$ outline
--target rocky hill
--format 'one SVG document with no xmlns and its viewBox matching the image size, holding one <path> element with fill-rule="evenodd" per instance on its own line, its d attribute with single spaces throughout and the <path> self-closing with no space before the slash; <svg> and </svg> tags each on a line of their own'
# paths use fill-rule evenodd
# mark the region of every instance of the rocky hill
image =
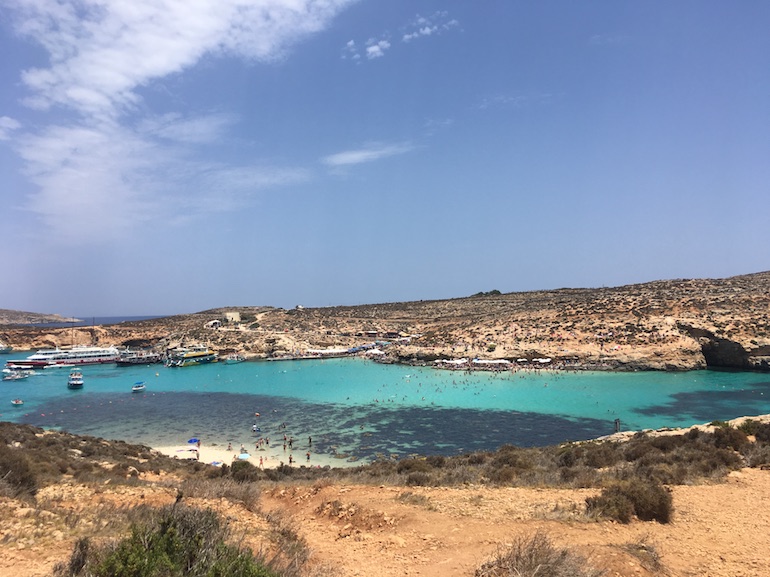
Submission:
<svg viewBox="0 0 770 577">
<path fill-rule="evenodd" d="M 70 322 L 78 319 L 72 319 L 56 314 L 45 314 L 28 312 L 5 309 L 0 309 L 0 325 L 17 324 L 24 325 L 33 324 Z"/>
<path fill-rule="evenodd" d="M 355 347 L 377 340 L 389 342 L 386 361 L 420 363 L 460 357 L 510 360 L 546 358 L 577 368 L 605 368 L 621 370 L 683 370 L 713 367 L 770 370 L 770 271 L 721 279 L 680 279 L 608 288 L 563 289 L 502 294 L 495 291 L 457 299 L 317 308 L 228 307 L 191 314 L 114 325 L 65 329 L 46 329 L 0 326 L 0 338 L 19 349 L 97 342 L 125 346 L 172 347 L 184 342 L 204 342 L 221 351 L 237 351 L 253 358 L 300 355 L 312 350 Z"/>
</svg>

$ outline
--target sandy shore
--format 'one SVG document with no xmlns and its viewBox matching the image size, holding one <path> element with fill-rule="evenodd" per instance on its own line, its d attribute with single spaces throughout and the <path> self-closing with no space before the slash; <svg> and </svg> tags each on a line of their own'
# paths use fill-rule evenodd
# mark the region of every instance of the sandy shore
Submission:
<svg viewBox="0 0 770 577">
<path fill-rule="evenodd" d="M 298 447 L 293 450 L 284 450 L 282 444 L 276 444 L 258 449 L 253 445 L 244 447 L 246 453 L 241 454 L 239 446 L 233 446 L 230 450 L 220 445 L 207 445 L 203 438 L 199 448 L 194 445 L 176 446 L 158 446 L 152 448 L 173 458 L 195 460 L 212 465 L 230 464 L 239 460 L 245 460 L 257 467 L 268 468 L 276 468 L 281 464 L 299 467 L 348 467 L 366 464 L 362 461 L 352 462 L 345 459 L 337 458 L 332 455 L 314 453 L 310 447 Z M 291 455 L 293 462 L 288 461 Z"/>
<path fill-rule="evenodd" d="M 228 448 L 217 444 L 207 445 L 202 440 L 201 445 L 157 446 L 152 448 L 172 458 L 194 460 L 213 465 L 230 464 L 239 460 L 246 460 L 255 466 L 266 469 L 275 468 L 282 464 L 298 467 L 350 467 L 368 464 L 364 461 L 351 461 L 331 455 L 314 453 L 311 447 L 302 446 L 284 450 L 282 443 L 259 447 L 243 445 L 245 452 L 241 454 L 241 446 Z M 643 432 L 655 436 L 684 434 L 693 429 L 712 432 L 715 427 L 710 422 L 682 428 L 666 428 L 654 430 L 636 431 L 624 431 L 601 437 L 595 440 L 627 441 L 639 432 Z M 747 417 L 741 417 L 727 421 L 732 427 L 738 427 L 747 420 L 753 420 L 764 423 L 770 422 L 770 413 Z M 292 463 L 288 460 L 292 456 Z"/>
</svg>

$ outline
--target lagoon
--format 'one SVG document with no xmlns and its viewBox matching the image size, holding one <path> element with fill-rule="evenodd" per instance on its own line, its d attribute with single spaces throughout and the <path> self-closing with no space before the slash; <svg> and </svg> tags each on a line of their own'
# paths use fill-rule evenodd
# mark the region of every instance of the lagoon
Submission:
<svg viewBox="0 0 770 577">
<path fill-rule="evenodd" d="M 538 446 L 594 438 L 612 433 L 617 418 L 623 431 L 675 427 L 745 416 L 770 413 L 770 375 L 762 373 L 699 371 L 677 373 L 649 372 L 624 373 L 535 370 L 512 372 L 471 372 L 382 364 L 357 358 L 295 361 L 251 362 L 168 369 L 160 365 L 132 367 L 109 365 L 83 367 L 85 387 L 77 392 L 66 388 L 68 369 L 47 369 L 26 380 L 1 383 L 4 396 L 0 419 L 152 446 L 177 445 L 197 436 L 212 446 L 249 444 L 262 435 L 281 442 L 284 434 L 303 441 L 312 436 L 313 453 L 335 457 L 346 463 L 419 454 L 455 455 L 480 450 L 493 450 L 504 444 Z M 130 393 L 133 383 L 145 381 L 145 393 Z M 10 400 L 19 396 L 26 402 L 22 407 L 11 406 Z M 251 433 L 252 424 L 258 423 L 259 433 Z"/>
</svg>

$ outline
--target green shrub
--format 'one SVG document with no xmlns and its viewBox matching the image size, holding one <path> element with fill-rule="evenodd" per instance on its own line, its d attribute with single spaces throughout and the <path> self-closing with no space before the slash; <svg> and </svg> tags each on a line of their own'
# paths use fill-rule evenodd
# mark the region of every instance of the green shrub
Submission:
<svg viewBox="0 0 770 577">
<path fill-rule="evenodd" d="M 149 521 L 132 525 L 130 536 L 115 544 L 96 549 L 85 538 L 77 542 L 68 563 L 57 565 L 54 570 L 55 577 L 74 577 L 80 574 L 97 577 L 179 577 L 218 576 L 247 577 L 276 577 L 275 573 L 261 560 L 255 559 L 251 552 L 226 544 L 228 532 L 213 511 L 188 508 L 177 504 L 150 515 Z"/>
<path fill-rule="evenodd" d="M 234 480 L 241 483 L 257 481 L 260 476 L 260 470 L 249 462 L 244 460 L 238 460 L 233 463 L 230 469 L 231 475 Z"/>
<path fill-rule="evenodd" d="M 752 419 L 748 419 L 741 423 L 737 428 L 747 435 L 755 435 L 759 429 L 762 423 L 758 421 Z"/>
</svg>

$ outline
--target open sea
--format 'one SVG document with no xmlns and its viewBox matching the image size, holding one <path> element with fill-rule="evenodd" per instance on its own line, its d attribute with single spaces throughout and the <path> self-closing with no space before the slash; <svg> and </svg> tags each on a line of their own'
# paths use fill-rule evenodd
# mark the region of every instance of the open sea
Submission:
<svg viewBox="0 0 770 577">
<path fill-rule="evenodd" d="M 413 455 L 454 455 L 480 450 L 493 450 L 502 445 L 539 446 L 599 437 L 613 432 L 615 419 L 619 419 L 623 430 L 689 426 L 693 424 L 770 413 L 770 375 L 761 373 L 702 371 L 676 373 L 654 372 L 629 373 L 532 371 L 494 373 L 453 371 L 380 364 L 358 359 L 226 363 L 170 369 L 160 365 L 129 367 L 105 365 L 83 367 L 85 386 L 80 390 L 67 389 L 68 368 L 46 369 L 25 380 L 1 382 L 0 420 L 155 446 L 181 445 L 194 436 L 215 447 L 251 443 L 260 435 L 282 441 L 284 433 L 304 442 L 311 435 L 313 452 L 357 462 Z M 131 393 L 132 384 L 142 381 L 147 385 L 145 393 Z M 26 404 L 16 408 L 9 401 L 21 397 Z M 2 362 L 26 353 L 0 356 Z M 256 421 L 260 431 L 254 435 L 250 429 Z"/>
</svg>

